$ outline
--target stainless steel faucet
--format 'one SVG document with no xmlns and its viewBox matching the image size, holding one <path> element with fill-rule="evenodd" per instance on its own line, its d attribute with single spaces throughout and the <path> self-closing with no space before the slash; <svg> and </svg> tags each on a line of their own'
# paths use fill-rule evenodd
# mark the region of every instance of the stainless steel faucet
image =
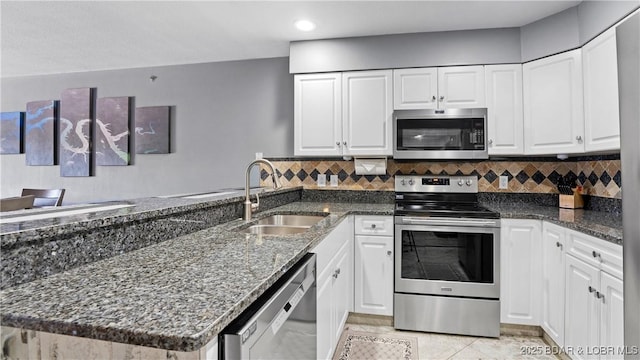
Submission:
<svg viewBox="0 0 640 360">
<path fill-rule="evenodd" d="M 273 164 L 269 161 L 265 159 L 256 159 L 247 166 L 246 173 L 245 195 L 244 210 L 244 214 L 243 219 L 246 221 L 251 220 L 252 214 L 255 211 L 259 208 L 259 197 L 257 193 L 256 195 L 257 203 L 252 203 L 250 199 L 250 172 L 252 167 L 257 164 L 261 163 L 269 167 L 271 171 L 271 176 L 273 181 L 273 185 L 274 189 L 281 187 L 279 182 L 277 173 Z"/>
</svg>

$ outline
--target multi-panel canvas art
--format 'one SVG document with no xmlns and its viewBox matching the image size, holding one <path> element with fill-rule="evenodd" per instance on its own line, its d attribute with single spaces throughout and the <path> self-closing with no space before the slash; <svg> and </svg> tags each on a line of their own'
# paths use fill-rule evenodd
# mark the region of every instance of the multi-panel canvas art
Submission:
<svg viewBox="0 0 640 360">
<path fill-rule="evenodd" d="M 91 150 L 94 109 L 95 89 L 89 88 L 66 89 L 61 93 L 60 106 L 59 133 L 61 176 L 75 177 L 78 176 L 92 176 L 92 154 Z"/>
<path fill-rule="evenodd" d="M 57 129 L 56 122 L 58 102 L 53 100 L 45 100 L 43 101 L 34 101 L 26 104 L 25 139 L 25 161 L 27 165 L 34 166 L 57 165 Z"/>
<path fill-rule="evenodd" d="M 170 152 L 170 106 L 155 106 L 153 107 L 142 107 L 136 108 L 135 115 L 135 144 L 136 154 L 166 154 Z"/>
<path fill-rule="evenodd" d="M 22 138 L 23 116 L 23 112 L 2 112 L 0 115 L 0 154 L 17 154 L 21 153 L 22 147 Z"/>
<path fill-rule="evenodd" d="M 95 148 L 96 160 L 96 165 L 107 166 L 121 166 L 128 165 L 130 160 L 129 147 L 130 134 L 129 130 L 131 117 L 131 108 L 132 98 L 128 97 L 111 97 L 97 99 L 96 120 L 96 144 Z"/>
</svg>

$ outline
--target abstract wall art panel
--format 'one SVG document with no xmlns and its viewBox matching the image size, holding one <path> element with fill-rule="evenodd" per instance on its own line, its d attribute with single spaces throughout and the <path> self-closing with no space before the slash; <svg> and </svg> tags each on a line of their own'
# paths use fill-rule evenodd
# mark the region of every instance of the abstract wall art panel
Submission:
<svg viewBox="0 0 640 360">
<path fill-rule="evenodd" d="M 124 166 L 129 164 L 130 157 L 129 150 L 131 111 L 132 98 L 128 97 L 111 97 L 97 99 L 96 120 L 96 144 L 95 148 L 96 160 L 96 165 L 107 166 Z"/>
<path fill-rule="evenodd" d="M 93 120 L 95 116 L 94 108 L 95 100 L 95 89 L 91 88 L 65 89 L 61 94 L 60 107 L 59 131 L 61 176 L 73 177 L 80 176 L 92 176 L 92 154 L 91 152 Z"/>
<path fill-rule="evenodd" d="M 23 112 L 2 112 L 0 115 L 0 154 L 18 154 L 22 152 L 22 144 Z"/>
<path fill-rule="evenodd" d="M 170 152 L 170 106 L 155 106 L 153 107 L 142 107 L 136 108 L 135 115 L 135 142 L 136 154 L 166 154 Z"/>
<path fill-rule="evenodd" d="M 26 103 L 25 140 L 25 164 L 32 166 L 48 166 L 57 164 L 57 128 L 58 102 L 53 100 L 46 100 L 44 101 L 34 101 Z"/>
</svg>

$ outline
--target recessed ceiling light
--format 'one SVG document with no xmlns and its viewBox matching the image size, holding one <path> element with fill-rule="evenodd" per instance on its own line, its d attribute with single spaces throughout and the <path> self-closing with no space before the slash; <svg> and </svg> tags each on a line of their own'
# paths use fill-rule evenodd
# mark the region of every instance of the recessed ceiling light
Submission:
<svg viewBox="0 0 640 360">
<path fill-rule="evenodd" d="M 295 22 L 295 24 L 296 28 L 301 31 L 310 31 L 314 30 L 316 26 L 315 23 L 312 22 L 308 20 L 299 20 Z"/>
</svg>

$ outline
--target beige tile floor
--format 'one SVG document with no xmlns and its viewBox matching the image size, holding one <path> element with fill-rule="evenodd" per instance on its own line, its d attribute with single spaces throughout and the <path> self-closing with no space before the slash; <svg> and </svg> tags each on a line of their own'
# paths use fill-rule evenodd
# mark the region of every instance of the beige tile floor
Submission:
<svg viewBox="0 0 640 360">
<path fill-rule="evenodd" d="M 428 333 L 405 331 L 399 331 L 389 326 L 365 325 L 347 323 L 344 327 L 356 331 L 360 331 L 381 334 L 393 334 L 416 337 L 418 341 L 418 354 L 420 359 L 446 360 L 450 359 L 461 360 L 484 360 L 493 359 L 497 360 L 518 359 L 538 359 L 543 360 L 560 358 L 553 355 L 546 355 L 543 353 L 550 348 L 540 337 L 510 336 L 502 336 L 498 339 Z M 533 351 L 534 354 L 523 354 L 523 349 Z M 382 359 L 369 359 L 373 360 L 384 360 Z"/>
</svg>

